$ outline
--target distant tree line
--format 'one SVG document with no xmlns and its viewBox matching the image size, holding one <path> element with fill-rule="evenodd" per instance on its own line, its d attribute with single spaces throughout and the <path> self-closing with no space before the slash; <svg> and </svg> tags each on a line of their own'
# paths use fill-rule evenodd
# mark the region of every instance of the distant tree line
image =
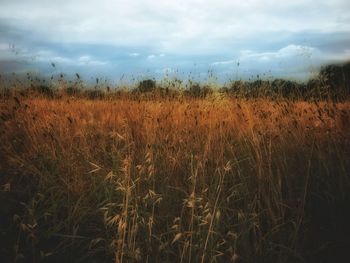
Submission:
<svg viewBox="0 0 350 263">
<path fill-rule="evenodd" d="M 307 82 L 301 82 L 283 79 L 263 80 L 259 78 L 253 81 L 245 81 L 241 80 L 231 81 L 222 87 L 216 89 L 215 91 L 224 93 L 230 96 L 250 98 L 265 97 L 286 97 L 291 99 L 296 98 L 309 99 L 314 98 L 329 99 L 338 99 L 347 98 L 350 94 L 350 62 L 342 64 L 334 64 L 323 66 L 317 76 L 308 80 Z M 213 88 L 209 85 L 203 84 L 189 80 L 185 87 L 182 85 L 182 81 L 175 79 L 166 83 L 158 83 L 153 79 L 146 79 L 142 80 L 131 90 L 126 89 L 122 90 L 115 89 L 112 91 L 109 85 L 101 85 L 98 78 L 93 88 L 86 88 L 79 75 L 75 81 L 65 81 L 62 75 L 58 81 L 62 84 L 60 88 L 54 87 L 50 85 L 50 81 L 42 80 L 36 78 L 32 80 L 28 73 L 29 86 L 21 89 L 22 95 L 28 95 L 34 93 L 53 98 L 63 94 L 75 97 L 84 97 L 90 99 L 102 99 L 128 93 L 132 95 L 168 97 L 182 95 L 197 98 L 204 98 L 210 95 L 214 92 Z M 1 95 L 3 96 L 7 93 L 11 94 L 11 90 L 6 90 L 2 89 Z"/>
<path fill-rule="evenodd" d="M 318 97 L 319 98 L 341 98 L 350 94 L 350 62 L 342 64 L 334 64 L 323 66 L 317 76 L 308 80 L 307 82 L 301 82 L 283 79 L 265 80 L 259 79 L 252 81 L 244 81 L 240 80 L 236 81 L 232 81 L 223 87 L 219 88 L 219 92 L 230 94 L 239 97 L 268 97 L 279 96 L 291 98 L 305 98 L 305 99 Z M 196 82 L 189 81 L 187 88 L 183 91 L 184 95 L 191 96 L 196 98 L 205 97 L 213 93 L 213 89 L 208 85 L 201 85 Z M 169 88 L 158 85 L 155 80 L 147 79 L 139 82 L 138 86 L 134 90 L 135 93 L 149 93 L 158 91 L 162 94 L 169 94 Z"/>
</svg>

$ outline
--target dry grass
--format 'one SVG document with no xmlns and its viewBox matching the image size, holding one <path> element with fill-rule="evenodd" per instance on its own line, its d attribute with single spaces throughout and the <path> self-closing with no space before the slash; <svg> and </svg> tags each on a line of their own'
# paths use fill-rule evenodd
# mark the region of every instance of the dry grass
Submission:
<svg viewBox="0 0 350 263">
<path fill-rule="evenodd" d="M 336 103 L 327 101 L 317 102 L 259 99 L 233 99 L 221 94 L 215 93 L 204 99 L 179 98 L 137 99 L 89 100 L 82 98 L 76 99 L 64 96 L 59 99 L 47 99 L 34 96 L 27 98 L 6 98 L 1 100 L 0 141 L 1 204 L 3 208 L 1 223 L 2 257 L 11 262 L 65 261 L 124 262 L 302 262 L 322 258 L 327 262 L 327 254 L 342 253 L 348 244 L 342 233 L 347 231 L 341 223 L 345 217 L 350 188 L 350 119 L 349 102 Z M 326 217 L 332 224 L 323 221 L 320 217 Z"/>
</svg>

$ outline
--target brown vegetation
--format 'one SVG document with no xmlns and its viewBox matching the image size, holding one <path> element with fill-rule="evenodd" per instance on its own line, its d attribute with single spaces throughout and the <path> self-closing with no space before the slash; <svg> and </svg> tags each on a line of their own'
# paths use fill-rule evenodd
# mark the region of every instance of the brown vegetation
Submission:
<svg viewBox="0 0 350 263">
<path fill-rule="evenodd" d="M 283 98 L 244 98 L 214 91 L 203 97 L 194 98 L 177 94 L 171 97 L 124 93 L 116 97 L 102 96 L 99 100 L 64 95 L 47 97 L 16 93 L 2 98 L 0 104 L 0 176 L 1 191 L 0 195 L 1 257 L 7 262 L 61 262 L 65 261 L 118 262 L 319 262 L 338 262 L 348 246 L 349 221 L 348 208 L 350 188 L 350 111 L 349 102 L 288 100 Z"/>
</svg>

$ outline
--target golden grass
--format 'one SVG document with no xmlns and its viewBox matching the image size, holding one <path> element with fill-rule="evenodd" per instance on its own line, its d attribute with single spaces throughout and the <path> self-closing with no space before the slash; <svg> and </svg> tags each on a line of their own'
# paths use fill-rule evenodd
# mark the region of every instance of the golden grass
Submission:
<svg viewBox="0 0 350 263">
<path fill-rule="evenodd" d="M 13 235 L 7 246 L 17 248 L 5 253 L 6 258 L 16 261 L 22 258 L 29 261 L 52 260 L 89 260 L 88 256 L 96 261 L 114 258 L 115 262 L 237 262 L 241 260 L 245 262 L 303 262 L 316 247 L 310 247 L 306 239 L 313 237 L 310 225 L 314 219 L 313 204 L 322 200 L 322 204 L 346 199 L 349 191 L 350 149 L 350 102 L 314 102 L 260 99 L 235 99 L 215 93 L 206 99 L 180 98 L 137 99 L 89 100 L 81 98 L 62 97 L 58 99 L 30 98 L 3 99 L 0 103 L 1 114 L 0 129 L 0 166 L 3 201 L 16 203 L 4 212 L 12 226 L 5 236 Z M 319 243 L 327 242 L 320 233 Z"/>
</svg>

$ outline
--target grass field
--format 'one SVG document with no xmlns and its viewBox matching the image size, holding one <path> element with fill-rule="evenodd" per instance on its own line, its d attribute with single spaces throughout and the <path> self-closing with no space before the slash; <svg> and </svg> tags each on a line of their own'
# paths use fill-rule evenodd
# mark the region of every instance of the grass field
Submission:
<svg viewBox="0 0 350 263">
<path fill-rule="evenodd" d="M 189 96 L 175 96 L 171 97 L 134 95 L 90 100 L 86 98 L 63 95 L 54 99 L 38 95 L 14 94 L 2 97 L 0 103 L 0 206 L 0 256 L 7 262 L 338 262 L 348 254 L 350 229 L 350 102 L 346 100 L 339 101 L 278 98 L 248 98 L 230 96 L 224 93 L 214 92 L 202 99 Z"/>
</svg>

